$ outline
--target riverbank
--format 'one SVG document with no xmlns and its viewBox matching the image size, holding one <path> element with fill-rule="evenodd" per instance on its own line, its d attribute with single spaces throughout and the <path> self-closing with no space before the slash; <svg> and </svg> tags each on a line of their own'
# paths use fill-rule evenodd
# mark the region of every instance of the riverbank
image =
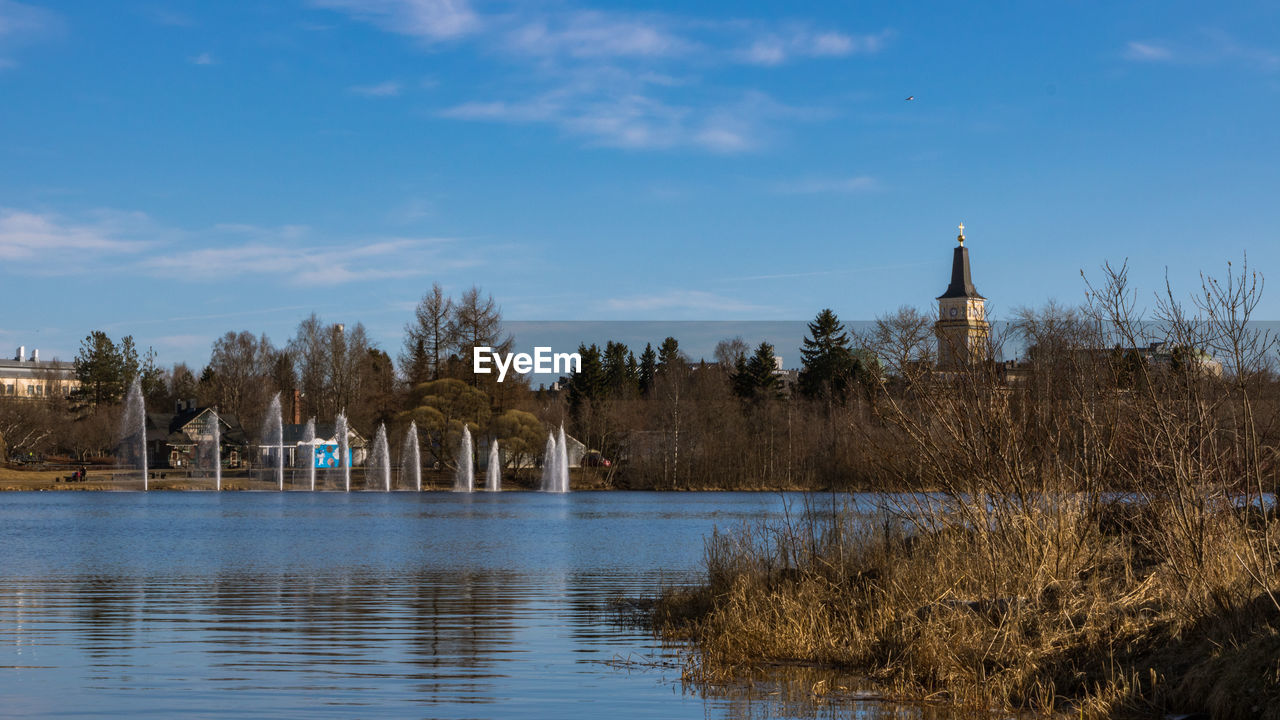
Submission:
<svg viewBox="0 0 1280 720">
<path fill-rule="evenodd" d="M 807 512 L 798 521 L 716 534 L 708 543 L 704 584 L 667 590 L 654 607 L 653 621 L 664 638 L 694 642 L 687 675 L 712 685 L 779 663 L 839 669 L 871 678 L 891 697 L 941 700 L 968 708 L 1066 713 L 1072 717 L 1162 717 L 1167 713 L 1203 712 L 1214 718 L 1280 718 L 1280 586 L 1273 551 L 1280 529 L 1274 517 L 1219 508 L 1198 518 L 1208 552 L 1202 558 L 1167 545 L 1157 530 L 1173 520 L 1160 505 L 1062 505 L 986 513 L 976 507 L 898 508 L 873 517 L 847 512 Z"/>
<path fill-rule="evenodd" d="M 26 468 L 0 467 L 0 491 L 104 491 L 141 489 L 142 482 L 138 473 L 91 466 L 84 481 L 70 482 L 65 479 L 74 472 L 70 469 L 49 470 Z M 634 488 L 616 483 L 609 473 L 593 468 L 573 468 L 570 474 L 570 489 L 574 491 L 600 491 L 663 490 L 655 487 Z M 213 479 L 204 476 L 192 477 L 187 471 L 152 470 L 149 486 L 150 490 L 200 491 L 213 489 Z M 265 491 L 278 489 L 275 481 L 261 479 L 262 471 L 225 470 L 222 479 L 222 490 L 227 491 L 246 490 Z M 664 489 L 669 490 L 700 492 L 741 491 L 764 492 L 819 491 L 827 488 L 791 487 L 708 487 Z M 424 470 L 422 476 L 423 490 L 451 490 L 455 478 L 451 471 Z M 504 475 L 503 488 L 510 490 L 537 490 L 541 479 L 535 474 Z M 364 489 L 364 468 L 355 468 L 352 475 L 353 489 Z M 286 469 L 286 490 L 298 490 L 292 469 Z M 399 479 L 392 476 L 395 489 L 406 489 Z M 482 487 L 484 480 L 483 475 L 477 475 L 475 487 Z"/>
</svg>

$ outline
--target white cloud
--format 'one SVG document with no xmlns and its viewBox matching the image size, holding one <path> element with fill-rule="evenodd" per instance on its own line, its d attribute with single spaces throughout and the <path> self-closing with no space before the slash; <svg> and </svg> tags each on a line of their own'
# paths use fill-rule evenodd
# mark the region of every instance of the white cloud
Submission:
<svg viewBox="0 0 1280 720">
<path fill-rule="evenodd" d="M 700 98 L 678 104 L 662 99 L 654 88 L 665 89 L 664 76 L 635 75 L 613 68 L 576 73 L 565 84 L 529 98 L 515 101 L 497 100 L 467 102 L 438 112 L 441 117 L 463 120 L 548 125 L 558 128 L 567 135 L 582 138 L 590 145 L 631 149 L 694 148 L 717 153 L 731 154 L 751 151 L 767 143 L 773 133 L 770 126 L 779 119 L 815 119 L 822 114 L 809 110 L 789 107 L 758 91 L 740 92 L 737 98 L 712 103 Z"/>
<path fill-rule="evenodd" d="M 841 178 L 812 178 L 782 183 L 774 187 L 775 191 L 782 194 L 797 194 L 860 193 L 874 190 L 878 188 L 878 183 L 875 178 L 868 176 L 853 176 Z"/>
<path fill-rule="evenodd" d="M 534 19 L 506 33 L 503 45 L 506 50 L 544 56 L 566 56 L 578 58 L 625 57 L 669 57 L 683 54 L 694 48 L 694 43 L 677 35 L 657 22 L 592 11 L 579 11 L 562 17 Z"/>
<path fill-rule="evenodd" d="M 1165 46 L 1148 42 L 1141 42 L 1133 41 L 1128 43 L 1125 53 L 1126 59 L 1145 62 L 1163 62 L 1173 60 L 1174 56 L 1172 51 Z"/>
<path fill-rule="evenodd" d="M 349 88 L 350 92 L 367 97 L 391 97 L 398 96 L 401 92 L 401 87 L 400 83 L 393 81 L 386 81 L 375 85 L 355 86 Z"/>
<path fill-rule="evenodd" d="M 480 30 L 481 20 L 466 0 L 313 0 L 313 4 L 320 7 L 341 11 L 389 32 L 415 37 L 428 42 L 441 41 L 468 35 Z"/>
<path fill-rule="evenodd" d="M 796 26 L 784 31 L 769 31 L 759 32 L 746 49 L 737 53 L 737 59 L 745 63 L 768 66 L 778 65 L 797 58 L 820 58 L 843 57 L 857 54 L 868 55 L 877 53 L 883 50 L 893 33 L 887 30 L 876 34 L 853 35 L 832 31 L 816 31 L 809 28 Z"/>
<path fill-rule="evenodd" d="M 56 16 L 44 9 L 11 0 L 0 0 L 0 38 L 7 39 L 19 39 L 41 33 L 52 29 L 57 23 Z"/>
<path fill-rule="evenodd" d="M 0 261 L 39 264 L 45 271 L 57 273 L 74 267 L 81 267 L 89 261 L 106 256 L 136 253 L 148 246 L 147 242 L 126 237 L 132 232 L 150 222 L 141 214 L 119 213 L 99 213 L 93 222 L 74 222 L 55 214 L 37 213 L 0 208 Z"/>
<path fill-rule="evenodd" d="M 206 66 L 213 65 L 217 63 L 216 59 L 207 51 L 196 56 L 189 58 L 190 62 L 195 65 Z"/>
<path fill-rule="evenodd" d="M 590 145 L 634 149 L 694 148 L 717 153 L 744 153 L 766 145 L 780 121 L 817 117 L 814 113 L 798 114 L 749 90 L 708 87 L 697 92 L 684 91 L 685 86 L 704 84 L 704 76 L 675 76 L 669 71 L 673 62 L 703 72 L 740 63 L 775 65 L 799 59 L 828 58 L 880 52 L 892 32 L 857 35 L 800 22 L 783 24 L 743 21 L 719 22 L 670 14 L 568 9 L 559 4 L 518 3 L 484 15 L 462 0 L 311 0 L 317 6 L 336 10 L 390 31 L 431 41 L 468 36 L 504 61 L 518 63 L 509 74 L 511 89 L 486 97 L 474 97 L 437 111 L 438 116 L 457 120 L 547 125 Z M 394 96 L 403 90 L 398 83 L 353 87 L 347 91 L 374 97 Z"/>
<path fill-rule="evenodd" d="M 236 225 L 221 225 L 214 229 L 220 234 L 249 236 L 250 241 L 240 244 L 220 244 L 154 255 L 140 263 L 140 269 L 152 275 L 179 277 L 188 281 L 216 281 L 249 275 L 267 275 L 289 285 L 322 286 L 423 275 L 429 267 L 433 271 L 473 266 L 477 262 L 473 259 L 444 257 L 440 251 L 451 241 L 431 238 L 397 238 L 344 243 L 328 246 L 315 244 L 304 227 L 291 226 L 275 229 Z"/>
<path fill-rule="evenodd" d="M 1128 60 L 1139 62 L 1196 65 L 1233 65 L 1263 72 L 1280 72 L 1280 52 L 1242 42 L 1227 32 L 1215 29 L 1205 29 L 1189 42 L 1178 42 L 1148 40 L 1128 42 L 1123 55 Z"/>
<path fill-rule="evenodd" d="M 58 32 L 61 28 L 61 22 L 58 16 L 48 10 L 12 0 L 0 0 L 0 70 L 16 67 L 17 64 L 8 53 L 21 46 L 30 44 Z"/>
</svg>

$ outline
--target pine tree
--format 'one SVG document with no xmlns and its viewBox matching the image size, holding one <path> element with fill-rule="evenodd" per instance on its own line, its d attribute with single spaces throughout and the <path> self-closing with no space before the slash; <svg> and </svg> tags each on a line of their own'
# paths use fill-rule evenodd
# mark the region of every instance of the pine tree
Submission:
<svg viewBox="0 0 1280 720">
<path fill-rule="evenodd" d="M 619 393 L 628 391 L 634 387 L 634 382 L 628 370 L 627 361 L 628 348 L 624 343 L 608 341 L 604 353 L 603 361 L 604 369 L 604 385 L 612 392 Z"/>
<path fill-rule="evenodd" d="M 775 348 L 767 342 L 761 342 L 751 357 L 747 358 L 743 357 L 738 360 L 732 380 L 735 393 L 745 399 L 753 399 L 765 397 L 771 394 L 776 394 L 780 389 L 779 379 L 775 372 Z"/>
<path fill-rule="evenodd" d="M 799 391 L 809 397 L 817 397 L 829 392 L 833 397 L 840 397 L 853 385 L 861 371 L 861 364 L 851 347 L 849 338 L 842 324 L 832 310 L 824 309 L 817 316 L 814 321 L 808 324 L 809 336 L 804 339 L 802 350 L 803 367 L 799 377 Z"/>
<path fill-rule="evenodd" d="M 638 380 L 640 391 L 647 394 L 652 387 L 656 376 L 657 368 L 657 354 L 648 342 L 644 351 L 641 356 L 638 374 Z"/>
<path fill-rule="evenodd" d="M 605 371 L 600 348 L 594 344 L 588 346 L 584 344 L 579 346 L 578 352 L 581 359 L 580 370 L 572 375 L 568 383 L 568 397 L 571 408 L 576 412 L 583 404 L 603 395 L 603 391 L 606 386 Z"/>
<path fill-rule="evenodd" d="M 683 367 L 686 361 L 679 348 L 678 341 L 673 337 L 666 337 L 662 343 L 658 352 L 657 372 L 661 373 L 681 367 Z"/>
</svg>

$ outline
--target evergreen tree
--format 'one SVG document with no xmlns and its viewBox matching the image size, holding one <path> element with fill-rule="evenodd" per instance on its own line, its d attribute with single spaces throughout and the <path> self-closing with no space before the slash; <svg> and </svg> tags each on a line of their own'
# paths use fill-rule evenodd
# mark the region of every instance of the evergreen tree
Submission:
<svg viewBox="0 0 1280 720">
<path fill-rule="evenodd" d="M 601 396 L 606 386 L 605 370 L 601 352 L 597 345 L 593 344 L 589 346 L 580 345 L 578 351 L 581 358 L 581 365 L 579 371 L 571 376 L 568 382 L 568 397 L 571 408 L 576 412 L 583 404 Z"/>
<path fill-rule="evenodd" d="M 754 353 L 750 358 L 739 358 L 732 380 L 735 393 L 746 400 L 765 397 L 772 393 L 776 394 L 780 389 L 779 379 L 775 372 L 775 348 L 767 342 L 761 342 Z"/>
<path fill-rule="evenodd" d="M 647 394 L 653 385 L 657 370 L 657 354 L 648 342 L 644 351 L 641 356 L 638 374 L 638 382 L 641 393 Z"/>
<path fill-rule="evenodd" d="M 610 392 L 620 393 L 629 390 L 635 386 L 635 382 L 628 369 L 627 359 L 628 349 L 624 343 L 608 341 L 604 353 L 603 361 L 604 369 L 604 383 Z"/>
<path fill-rule="evenodd" d="M 824 309 L 817 316 L 814 321 L 808 324 L 809 336 L 804 339 L 802 350 L 803 367 L 799 376 L 799 391 L 809 397 L 817 397 L 829 392 L 834 397 L 841 397 L 856 380 L 861 370 L 861 364 L 851 347 L 849 338 L 842 324 L 832 310 Z"/>
<path fill-rule="evenodd" d="M 80 391 L 87 400 L 93 404 L 112 403 L 119 401 L 124 391 L 124 374 L 123 359 L 118 348 L 105 332 L 94 330 L 81 342 L 81 347 L 74 362 L 76 375 L 80 385 Z"/>
<path fill-rule="evenodd" d="M 686 361 L 679 348 L 678 341 L 673 337 L 666 337 L 662 343 L 658 351 L 657 364 L 657 372 L 662 373 L 676 368 L 683 367 Z"/>
</svg>

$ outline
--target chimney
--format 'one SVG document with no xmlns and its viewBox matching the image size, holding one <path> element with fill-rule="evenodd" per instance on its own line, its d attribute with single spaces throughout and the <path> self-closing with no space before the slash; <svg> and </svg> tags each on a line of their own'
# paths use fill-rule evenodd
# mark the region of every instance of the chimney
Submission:
<svg viewBox="0 0 1280 720">
<path fill-rule="evenodd" d="M 19 346 L 17 353 L 17 355 L 15 359 L 19 362 L 25 362 L 25 346 Z"/>
</svg>

